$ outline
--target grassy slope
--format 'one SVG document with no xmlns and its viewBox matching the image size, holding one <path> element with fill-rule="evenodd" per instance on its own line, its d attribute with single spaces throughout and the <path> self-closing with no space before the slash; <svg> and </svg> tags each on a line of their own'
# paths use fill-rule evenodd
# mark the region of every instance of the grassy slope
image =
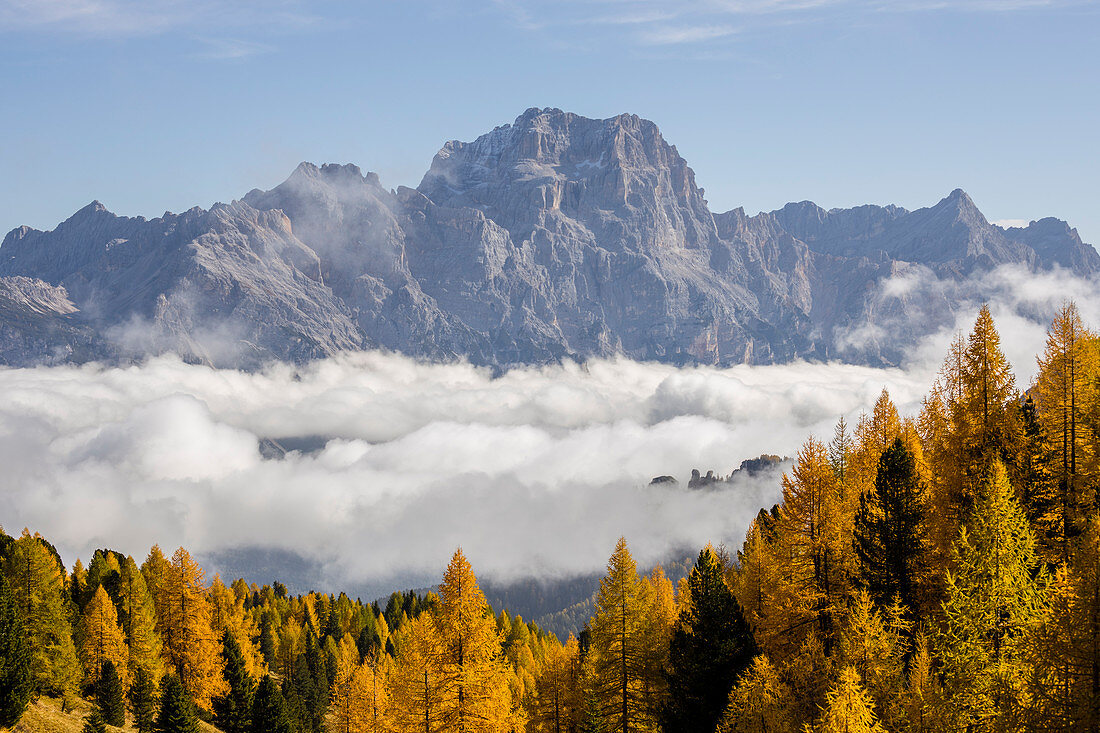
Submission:
<svg viewBox="0 0 1100 733">
<path fill-rule="evenodd" d="M 78 701 L 75 709 L 68 712 L 62 712 L 60 701 L 50 698 L 42 698 L 37 702 L 30 705 L 18 723 L 12 729 L 0 728 L 0 732 L 21 733 L 81 733 L 84 718 L 92 709 L 91 704 L 83 700 Z M 215 727 L 200 721 L 199 727 L 202 733 L 219 733 Z M 132 727 L 118 728 L 108 726 L 107 730 L 113 733 L 121 731 L 134 731 Z"/>
</svg>

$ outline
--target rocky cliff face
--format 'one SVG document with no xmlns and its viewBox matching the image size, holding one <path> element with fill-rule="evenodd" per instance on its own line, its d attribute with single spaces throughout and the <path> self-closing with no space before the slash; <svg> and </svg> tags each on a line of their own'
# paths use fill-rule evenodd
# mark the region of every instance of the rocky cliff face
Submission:
<svg viewBox="0 0 1100 733">
<path fill-rule="evenodd" d="M 945 278 L 959 278 L 1006 263 L 1036 270 L 1060 266 L 1086 276 L 1100 271 L 1100 256 L 1063 222 L 1047 219 L 1007 231 L 989 223 L 966 194 L 957 190 L 934 206 L 916 211 L 874 206 L 826 211 L 807 201 L 750 217 L 740 209 L 712 215 L 687 163 L 650 122 L 628 114 L 598 121 L 553 109 L 533 109 L 474 141 L 444 144 L 418 188 L 386 191 L 376 176 L 352 166 L 304 164 L 272 191 L 253 190 L 238 202 L 151 219 L 118 217 L 95 202 L 49 232 L 17 228 L 0 244 L 0 360 L 7 364 L 131 357 L 168 350 L 211 363 L 250 367 L 271 359 L 303 361 L 347 350 L 380 346 L 432 359 L 464 358 L 496 367 L 616 354 L 681 363 L 756 363 L 839 356 L 878 364 L 896 361 L 903 345 L 870 340 L 853 349 L 850 333 L 872 315 L 875 284 L 918 264 Z"/>
</svg>

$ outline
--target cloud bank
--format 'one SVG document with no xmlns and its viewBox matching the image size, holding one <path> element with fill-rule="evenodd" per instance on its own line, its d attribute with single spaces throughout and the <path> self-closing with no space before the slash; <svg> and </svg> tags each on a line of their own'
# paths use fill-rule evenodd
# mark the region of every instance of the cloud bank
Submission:
<svg viewBox="0 0 1100 733">
<path fill-rule="evenodd" d="M 195 366 L 167 357 L 123 369 L 92 366 L 0 370 L 0 457 L 7 474 L 0 496 L 0 520 L 10 533 L 29 525 L 55 541 L 69 562 L 105 545 L 142 557 L 154 542 L 214 558 L 245 548 L 290 549 L 318 568 L 315 586 L 332 589 L 406 584 L 436 577 L 455 547 L 462 546 L 480 573 L 501 581 L 523 576 L 560 577 L 600 570 L 619 535 L 626 535 L 640 562 L 658 562 L 674 549 L 692 549 L 708 541 L 739 542 L 750 517 L 779 497 L 776 477 L 713 493 L 648 484 L 656 475 L 671 474 L 685 481 L 693 467 L 728 473 L 743 459 L 765 453 L 793 454 L 808 432 L 828 433 L 836 419 L 870 406 L 884 385 L 904 404 L 913 405 L 925 388 L 925 379 L 906 372 L 834 364 L 692 369 L 619 361 L 514 370 L 494 380 L 489 372 L 463 364 L 427 365 L 396 355 L 375 352 L 343 356 L 298 370 L 281 364 L 257 374 Z M 310 436 L 323 436 L 323 449 L 264 459 L 259 449 L 262 438 L 292 444 Z"/>
<path fill-rule="evenodd" d="M 300 586 L 374 593 L 435 582 L 455 546 L 462 546 L 480 574 L 498 582 L 527 577 L 557 578 L 599 572 L 619 535 L 626 536 L 640 564 L 654 563 L 712 541 L 738 546 L 751 517 L 780 498 L 777 476 L 763 476 L 720 491 L 692 491 L 683 486 L 693 467 L 726 475 L 744 459 L 767 453 L 793 455 L 810 433 L 827 439 L 840 415 L 854 420 L 887 387 L 903 412 L 915 414 L 954 333 L 969 330 L 980 303 L 989 300 L 1021 388 L 1029 384 L 1049 319 L 1067 296 L 1075 299 L 1089 323 L 1100 324 L 1100 287 L 1061 272 L 1034 275 L 1007 267 L 963 282 L 942 281 L 920 267 L 883 282 L 875 298 L 879 319 L 849 333 L 850 339 L 879 338 L 936 322 L 899 369 L 878 369 L 837 363 L 685 368 L 620 360 L 517 369 L 498 376 L 466 364 L 428 364 L 381 352 L 349 354 L 300 368 L 280 364 L 252 373 L 190 365 L 168 356 L 125 368 L 93 365 L 0 370 L 0 461 L 6 470 L 0 489 L 0 521 L 9 533 L 28 526 L 55 541 L 68 563 L 108 546 L 143 558 L 151 544 L 188 547 L 213 571 L 239 572 L 257 583 L 297 577 Z M 270 441 L 303 449 L 273 458 Z M 648 484 L 657 475 L 674 475 L 681 486 Z M 927 303 L 955 302 L 947 312 Z"/>
</svg>

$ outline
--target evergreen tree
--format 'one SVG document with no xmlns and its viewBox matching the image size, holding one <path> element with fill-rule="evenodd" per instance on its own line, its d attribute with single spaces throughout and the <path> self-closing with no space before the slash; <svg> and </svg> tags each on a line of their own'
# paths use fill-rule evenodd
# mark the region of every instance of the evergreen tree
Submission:
<svg viewBox="0 0 1100 733">
<path fill-rule="evenodd" d="M 84 718 L 82 729 L 82 733 L 107 733 L 106 723 L 98 710 L 93 710 L 89 715 Z"/>
<path fill-rule="evenodd" d="M 260 627 L 260 651 L 267 669 L 276 669 L 277 657 L 277 646 L 271 611 L 264 611 L 261 616 Z"/>
<path fill-rule="evenodd" d="M 949 702 L 950 725 L 973 730 L 1002 728 L 1015 707 L 1026 672 L 1023 660 L 1023 645 L 1031 629 L 1047 612 L 1045 581 L 1040 573 L 1038 581 L 1034 538 L 1009 485 L 1005 468 L 997 461 L 968 526 L 961 530 L 955 549 L 956 571 L 947 574 L 947 599 L 942 606 L 946 624 L 935 640 Z"/>
<path fill-rule="evenodd" d="M 138 567 L 133 557 L 127 556 L 120 564 L 120 575 L 118 585 L 120 611 L 119 616 L 128 651 L 128 666 L 132 671 L 142 667 L 148 672 L 155 683 L 163 673 L 162 644 L 156 629 L 156 612 L 153 598 L 147 587 L 144 575 Z"/>
<path fill-rule="evenodd" d="M 744 620 L 740 606 L 725 582 L 722 564 L 714 550 L 708 546 L 699 555 L 688 579 L 688 599 L 680 599 L 683 607 L 671 639 L 667 671 L 669 696 L 662 712 L 664 733 L 689 733 L 693 731 L 712 730 L 716 727 L 728 703 L 730 693 L 737 680 L 756 655 L 756 646 L 751 632 Z"/>
<path fill-rule="evenodd" d="M 25 623 L 20 609 L 4 574 L 0 572 L 0 726 L 12 727 L 22 715 L 33 694 L 34 684 L 30 663 L 30 653 L 24 633 Z"/>
<path fill-rule="evenodd" d="M 278 686 L 270 675 L 264 675 L 259 684 L 254 695 L 251 713 L 251 724 L 250 733 L 292 733 L 296 730 L 291 724 L 284 697 Z"/>
<path fill-rule="evenodd" d="M 156 691 L 152 676 L 144 667 L 138 667 L 133 674 L 134 679 L 129 692 L 129 703 L 135 729 L 141 733 L 153 733 L 157 711 Z"/>
<path fill-rule="evenodd" d="M 199 733 L 199 727 L 193 703 L 182 683 L 175 674 L 171 674 L 162 679 L 159 709 L 154 729 L 155 733 Z"/>
<path fill-rule="evenodd" d="M 913 613 L 918 610 L 917 586 L 924 572 L 926 532 L 924 525 L 926 513 L 924 494 L 912 454 L 899 437 L 881 454 L 873 487 L 862 495 L 854 526 L 855 549 L 862 569 L 862 579 L 877 605 L 886 606 L 896 598 Z"/>
<path fill-rule="evenodd" d="M 112 726 L 121 727 L 125 722 L 125 705 L 124 688 L 113 662 L 108 660 L 103 663 L 100 676 L 95 685 L 95 695 L 98 709 L 105 723 Z"/>
<path fill-rule="evenodd" d="M 224 668 L 224 674 L 228 689 L 225 694 L 214 698 L 212 704 L 217 726 L 225 733 L 249 733 L 251 726 L 252 697 L 254 693 L 255 683 L 248 671 L 240 647 L 231 632 L 227 629 L 222 636 L 222 656 Z"/>
</svg>

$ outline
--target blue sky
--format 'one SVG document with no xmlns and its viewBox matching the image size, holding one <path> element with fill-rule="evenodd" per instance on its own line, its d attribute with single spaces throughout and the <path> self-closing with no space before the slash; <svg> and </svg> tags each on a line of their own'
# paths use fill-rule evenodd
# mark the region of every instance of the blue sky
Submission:
<svg viewBox="0 0 1100 733">
<path fill-rule="evenodd" d="M 991 220 L 1064 217 L 1092 244 L 1100 244 L 1100 1 L 1061 0 L 398 0 L 391 2 L 298 2 L 291 0 L 0 0 L 0 230 L 23 224 L 48 229 L 94 198 L 120 214 L 152 216 L 239 197 L 252 188 L 276 186 L 300 161 L 353 162 L 380 173 L 385 186 L 416 185 L 443 141 L 475 137 L 535 106 L 554 106 L 597 118 L 628 111 L 652 119 L 692 166 L 715 212 L 743 204 L 750 213 L 809 198 L 826 207 L 892 202 L 911 208 L 932 204 L 957 186 L 966 189 Z"/>
</svg>

